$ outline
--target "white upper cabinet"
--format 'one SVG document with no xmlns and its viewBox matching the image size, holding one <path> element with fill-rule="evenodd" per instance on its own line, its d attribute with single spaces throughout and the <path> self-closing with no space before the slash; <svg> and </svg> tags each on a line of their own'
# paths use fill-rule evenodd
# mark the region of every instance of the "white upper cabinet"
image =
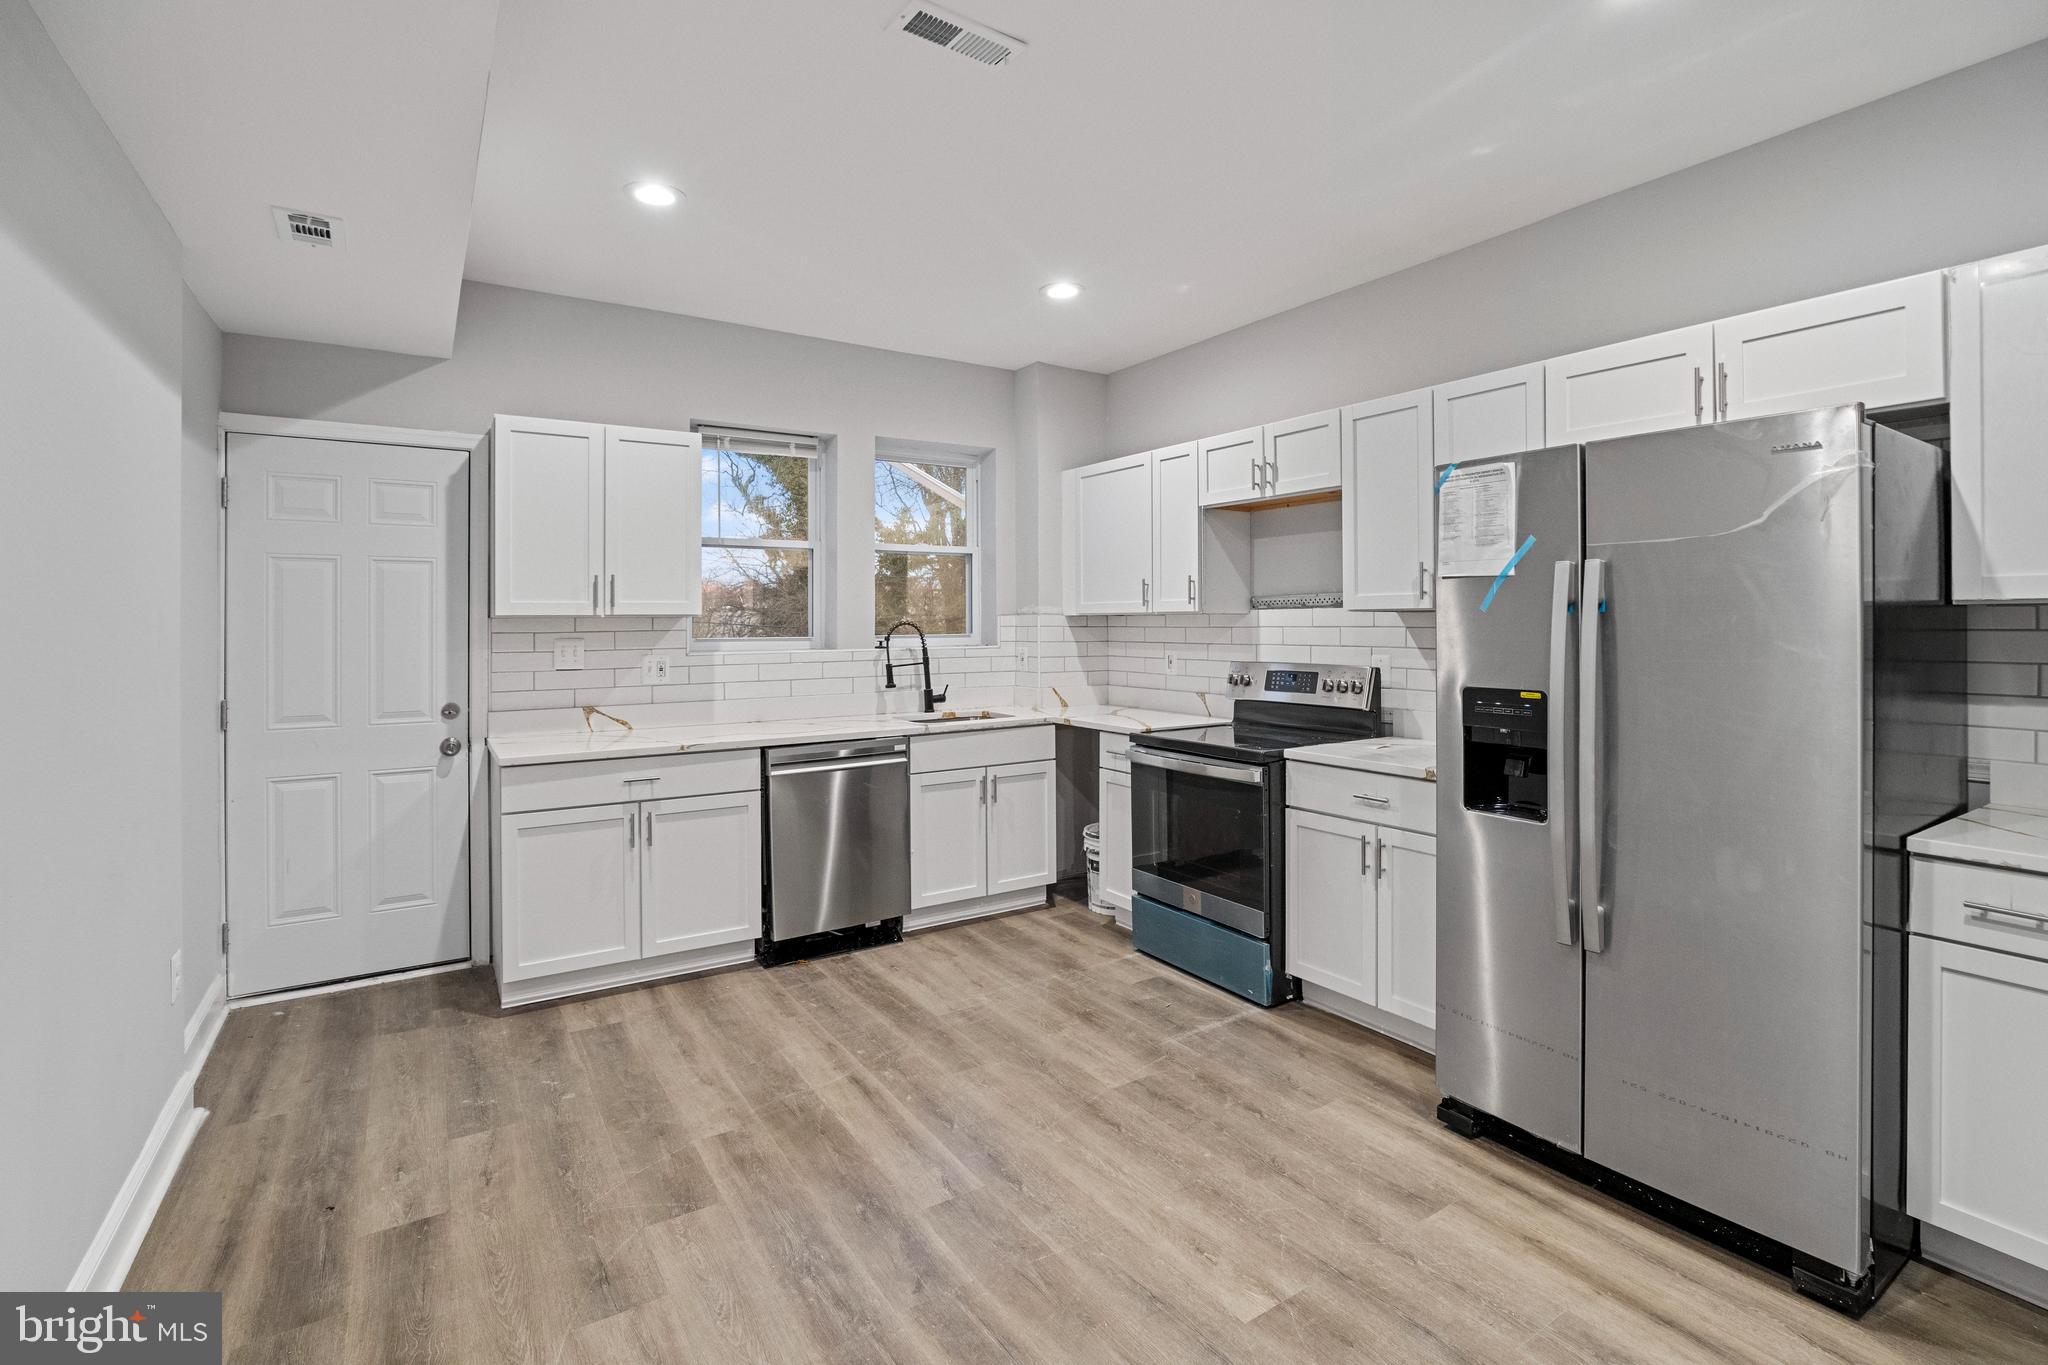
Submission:
<svg viewBox="0 0 2048 1365">
<path fill-rule="evenodd" d="M 1153 532 L 1156 564 L 1153 609 L 1162 612 L 1198 610 L 1201 569 L 1202 512 L 1199 495 L 1199 473 L 1195 445 L 1189 444 L 1153 451 L 1154 473 Z"/>
<path fill-rule="evenodd" d="M 1070 471 L 1065 477 L 1066 526 L 1071 536 L 1068 559 L 1072 590 L 1067 605 L 1069 615 L 1139 614 L 1151 610 L 1152 578 L 1155 572 L 1153 542 L 1153 463 L 1150 454 L 1137 454 Z"/>
<path fill-rule="evenodd" d="M 1420 390 L 1342 409 L 1342 547 L 1345 606 L 1354 610 L 1422 609 L 1433 606 L 1434 555 L 1432 478 L 1433 418 L 1431 390 Z"/>
<path fill-rule="evenodd" d="M 700 547 L 701 447 L 697 434 L 608 426 L 604 429 L 605 545 L 605 610 L 607 614 L 654 616 L 694 616 L 700 611 L 702 574 Z"/>
<path fill-rule="evenodd" d="M 1508 369 L 1437 386 L 1434 390 L 1434 464 L 1440 465 L 1540 448 L 1545 444 L 1544 404 L 1545 368 L 1541 363 Z"/>
<path fill-rule="evenodd" d="M 1958 601 L 2048 600 L 2048 441 L 2048 247 L 1965 266 L 1954 273 L 1950 318 L 1953 595 Z"/>
<path fill-rule="evenodd" d="M 1545 445 L 1559 445 L 1677 428 L 1714 420 L 1708 380 L 1713 370 L 1714 326 L 1705 324 L 1581 352 L 1546 363 Z"/>
<path fill-rule="evenodd" d="M 700 447 L 695 434 L 505 416 L 494 422 L 492 453 L 493 561 L 492 614 L 498 616 L 692 615 L 699 610 L 701 571 L 699 545 Z"/>
<path fill-rule="evenodd" d="M 495 421 L 491 467 L 493 520 L 493 614 L 499 616 L 538 615 L 573 616 L 596 614 L 604 565 L 604 427 L 594 424 L 500 416 Z"/>
<path fill-rule="evenodd" d="M 1267 424 L 1263 429 L 1267 464 L 1263 498 L 1291 497 L 1339 489 L 1341 481 L 1340 409 L 1332 409 L 1280 423 Z"/>
<path fill-rule="evenodd" d="M 1204 507 L 1256 501 L 1269 495 L 1264 491 L 1268 482 L 1266 427 L 1255 427 L 1204 439 L 1196 443 L 1200 479 L 1200 502 Z"/>
<path fill-rule="evenodd" d="M 1932 272 L 1746 314 L 1713 324 L 1723 421 L 1854 403 L 1876 408 L 1937 401 L 1947 396 L 1942 272 Z"/>
</svg>

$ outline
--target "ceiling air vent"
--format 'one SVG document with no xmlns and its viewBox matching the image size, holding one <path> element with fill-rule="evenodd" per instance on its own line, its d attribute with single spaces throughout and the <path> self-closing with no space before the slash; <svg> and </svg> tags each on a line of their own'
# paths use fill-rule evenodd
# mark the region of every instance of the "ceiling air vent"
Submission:
<svg viewBox="0 0 2048 1365">
<path fill-rule="evenodd" d="M 301 211 L 290 210 L 273 206 L 272 213 L 277 234 L 283 240 L 310 246 L 330 247 L 338 245 L 340 240 L 341 220 L 330 216 Z"/>
<path fill-rule="evenodd" d="M 991 67 L 1002 66 L 1027 46 L 1023 41 L 935 6 L 915 4 L 900 11 L 891 23 L 892 28 Z"/>
</svg>

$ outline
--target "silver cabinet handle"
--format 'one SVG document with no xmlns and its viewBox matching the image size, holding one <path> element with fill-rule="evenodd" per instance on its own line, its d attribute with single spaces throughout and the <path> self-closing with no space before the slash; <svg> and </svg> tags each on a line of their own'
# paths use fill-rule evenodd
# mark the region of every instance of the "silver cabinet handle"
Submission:
<svg viewBox="0 0 2048 1365">
<path fill-rule="evenodd" d="M 1387 863 L 1385 855 L 1385 845 L 1383 836 L 1376 833 L 1374 842 L 1375 852 L 1375 880 L 1383 880 Z"/>
<path fill-rule="evenodd" d="M 1190 574 L 1187 578 L 1187 600 L 1192 608 L 1196 600 L 1196 581 L 1194 575 Z"/>
<path fill-rule="evenodd" d="M 1727 420 L 1729 407 L 1728 386 L 1728 373 L 1725 361 L 1719 361 L 1717 365 L 1718 387 L 1718 409 L 1717 416 L 1722 420 Z"/>
<path fill-rule="evenodd" d="M 445 756 L 452 757 L 461 753 L 464 745 L 460 739 L 453 737 L 449 737 L 442 740 L 439 745 L 439 752 Z"/>
<path fill-rule="evenodd" d="M 1600 796 L 1602 722 L 1601 671 L 1607 584 L 1605 560 L 1587 559 L 1580 608 L 1578 779 L 1579 908 L 1581 933 L 1586 950 L 1603 953 L 1608 946 L 1610 906 L 1604 900 L 1604 822 Z"/>
<path fill-rule="evenodd" d="M 2048 914 L 2026 911 L 1965 900 L 1963 904 L 1964 908 L 1972 913 L 1972 918 L 1989 919 L 1997 917 L 2009 917 L 2023 922 L 2023 926 L 2033 930 L 2048 931 Z"/>
<path fill-rule="evenodd" d="M 593 573 L 591 583 L 591 606 L 593 615 L 599 614 L 601 610 L 599 591 L 599 575 Z"/>
<path fill-rule="evenodd" d="M 999 804 L 1000 778 L 991 773 L 987 777 L 990 804 Z"/>
<path fill-rule="evenodd" d="M 1265 466 L 1266 471 L 1265 484 L 1266 488 L 1269 492 L 1277 487 L 1277 457 L 1268 456 Z"/>
<path fill-rule="evenodd" d="M 645 845 L 650 849 L 654 843 L 654 826 L 652 810 L 646 810 L 644 814 L 645 833 L 644 837 Z"/>
<path fill-rule="evenodd" d="M 616 573 L 609 575 L 609 590 L 608 611 L 616 613 Z"/>
<path fill-rule="evenodd" d="M 1547 749 L 1551 758 L 1550 789 L 1554 794 L 1549 812 L 1555 939 L 1559 944 L 1572 945 L 1578 942 L 1578 908 L 1573 891 L 1572 830 L 1569 772 L 1570 735 L 1569 730 L 1570 709 L 1567 699 L 1570 653 L 1570 627 L 1576 589 L 1577 565 L 1572 561 L 1556 561 L 1554 569 L 1547 712 Z"/>
<path fill-rule="evenodd" d="M 1374 850 L 1374 842 L 1361 836 L 1360 841 L 1360 873 L 1362 877 L 1369 877 L 1373 875 L 1372 855 Z"/>
<path fill-rule="evenodd" d="M 1254 452 L 1251 456 L 1251 484 L 1254 491 L 1258 491 L 1262 488 L 1261 463 L 1258 455 Z"/>
<path fill-rule="evenodd" d="M 628 844 L 629 850 L 637 847 L 637 835 L 638 823 L 636 813 L 629 811 L 626 815 L 625 820 L 628 837 Z"/>
<path fill-rule="evenodd" d="M 988 804 L 988 782 L 987 775 L 985 772 L 978 776 L 978 802 L 984 805 Z"/>
<path fill-rule="evenodd" d="M 1151 602 L 1150 593 L 1150 583 L 1148 578 L 1146 579 L 1141 579 L 1141 606 L 1149 607 Z"/>
<path fill-rule="evenodd" d="M 1354 793 L 1352 800 L 1381 807 L 1386 807 L 1390 805 L 1390 798 L 1382 795 L 1362 793 Z"/>
<path fill-rule="evenodd" d="M 1694 366 L 1695 388 L 1695 419 L 1696 423 L 1700 422 L 1704 415 L 1704 373 L 1702 367 Z"/>
</svg>

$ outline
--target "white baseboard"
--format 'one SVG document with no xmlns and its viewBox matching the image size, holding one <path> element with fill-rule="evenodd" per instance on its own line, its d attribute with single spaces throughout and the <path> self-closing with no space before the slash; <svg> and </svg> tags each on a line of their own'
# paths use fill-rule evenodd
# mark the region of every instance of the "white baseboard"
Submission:
<svg viewBox="0 0 2048 1365">
<path fill-rule="evenodd" d="M 1434 1030 L 1312 983 L 1302 982 L 1302 1002 L 1433 1054 L 1435 1050 Z"/>
<path fill-rule="evenodd" d="M 686 977 L 755 962 L 755 940 L 737 943 L 512 982 L 498 981 L 500 1005 L 508 1008 L 665 979 Z"/>
<path fill-rule="evenodd" d="M 904 932 L 910 933 L 1018 910 L 1041 907 L 1047 903 L 1046 889 L 1041 887 L 1031 891 L 977 898 L 907 913 L 903 920 Z"/>
<path fill-rule="evenodd" d="M 2038 1307 L 2048 1308 L 2048 1270 L 2028 1263 L 1959 1235 L 1923 1222 L 1921 1226 L 1921 1259 L 1979 1281 Z"/>
<path fill-rule="evenodd" d="M 184 1029 L 184 1065 L 139 1152 L 69 1284 L 71 1292 L 111 1292 L 120 1290 L 164 1197 L 208 1112 L 193 1105 L 194 1089 L 227 1016 L 224 975 L 215 977 Z"/>
</svg>

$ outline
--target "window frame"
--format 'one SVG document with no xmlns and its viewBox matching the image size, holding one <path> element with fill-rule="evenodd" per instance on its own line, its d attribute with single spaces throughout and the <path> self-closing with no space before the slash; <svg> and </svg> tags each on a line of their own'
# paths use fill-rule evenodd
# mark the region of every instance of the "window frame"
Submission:
<svg viewBox="0 0 2048 1365">
<path fill-rule="evenodd" d="M 963 454 L 895 448 L 879 446 L 874 454 L 878 476 L 881 464 L 913 464 L 962 469 L 966 472 L 964 483 L 966 545 L 958 546 L 907 544 L 881 541 L 878 528 L 870 532 L 874 540 L 873 578 L 878 582 L 882 554 L 940 554 L 964 557 L 967 571 L 965 589 L 966 611 L 965 631 L 958 633 L 928 634 L 929 641 L 947 643 L 978 643 L 982 621 L 981 602 L 982 498 L 982 468 L 986 457 Z M 887 626 L 879 621 L 877 612 L 876 630 L 885 630 Z M 870 506 L 870 520 L 873 524 L 875 509 Z"/>
<path fill-rule="evenodd" d="M 704 637 L 696 631 L 702 616 L 690 619 L 690 648 L 692 652 L 750 651 L 771 652 L 820 648 L 820 620 L 821 565 L 829 554 L 829 546 L 821 531 L 821 486 L 824 469 L 824 439 L 812 435 L 700 422 L 694 426 L 702 452 L 722 451 L 745 454 L 781 454 L 812 461 L 812 469 L 806 491 L 806 523 L 810 533 L 807 541 L 701 535 L 701 463 L 700 468 L 700 582 L 705 582 L 702 567 L 703 551 L 715 549 L 755 549 L 804 551 L 808 556 L 809 570 L 806 587 L 806 611 L 809 633 L 801 636 Z M 729 441 L 742 441 L 761 446 L 786 445 L 786 451 L 736 449 Z"/>
</svg>

